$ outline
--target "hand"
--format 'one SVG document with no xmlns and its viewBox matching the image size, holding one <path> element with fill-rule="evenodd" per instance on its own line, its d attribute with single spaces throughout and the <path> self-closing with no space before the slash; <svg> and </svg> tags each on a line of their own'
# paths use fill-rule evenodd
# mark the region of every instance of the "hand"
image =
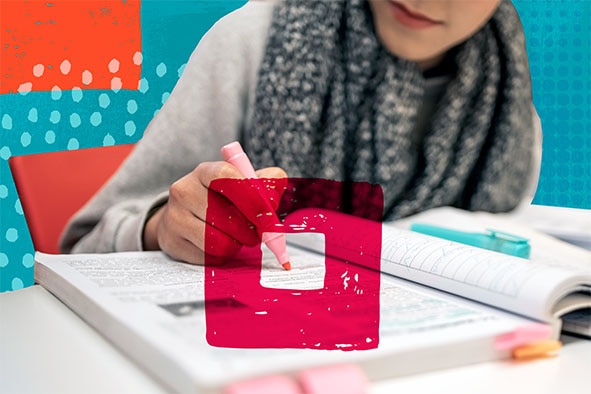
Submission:
<svg viewBox="0 0 591 394">
<path fill-rule="evenodd" d="M 240 179 L 244 178 L 238 169 L 226 162 L 206 162 L 199 165 L 191 172 L 170 186 L 168 202 L 150 217 L 144 228 L 143 241 L 145 250 L 162 250 L 174 259 L 196 264 L 205 264 L 205 253 L 209 254 L 207 262 L 220 263 L 226 257 L 236 254 L 243 245 L 254 246 L 260 241 L 260 235 L 254 223 L 259 223 L 261 213 L 277 208 L 284 188 L 280 186 L 265 191 L 265 196 L 254 188 L 234 183 L 235 187 L 221 187 L 224 183 L 223 179 Z M 258 178 L 282 178 L 286 182 L 278 182 L 282 185 L 286 184 L 287 174 L 281 169 L 274 166 L 257 171 Z M 224 211 L 223 220 L 218 220 L 214 223 L 207 223 L 208 197 L 210 204 Z M 206 231 L 208 241 L 206 246 Z"/>
</svg>

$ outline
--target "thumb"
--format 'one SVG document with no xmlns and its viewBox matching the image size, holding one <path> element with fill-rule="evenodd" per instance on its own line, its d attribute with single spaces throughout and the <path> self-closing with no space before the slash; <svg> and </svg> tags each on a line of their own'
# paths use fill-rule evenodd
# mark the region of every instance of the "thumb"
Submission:
<svg viewBox="0 0 591 394">
<path fill-rule="evenodd" d="M 268 199 L 274 210 L 278 209 L 283 194 L 286 189 L 288 180 L 286 171 L 278 167 L 266 167 L 268 168 L 259 169 L 256 173 L 259 178 L 264 180 L 262 190 Z"/>
</svg>

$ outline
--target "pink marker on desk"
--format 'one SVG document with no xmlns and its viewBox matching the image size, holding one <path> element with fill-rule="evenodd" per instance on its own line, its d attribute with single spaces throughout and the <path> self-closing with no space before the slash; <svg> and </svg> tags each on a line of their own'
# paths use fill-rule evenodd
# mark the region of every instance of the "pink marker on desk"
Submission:
<svg viewBox="0 0 591 394">
<path fill-rule="evenodd" d="M 224 160 L 238 168 L 243 175 L 248 178 L 257 178 L 254 168 L 241 146 L 239 142 L 235 141 L 222 147 L 221 153 Z M 287 270 L 291 269 L 290 259 L 286 249 L 286 243 L 284 233 L 274 233 L 264 232 L 262 238 L 262 240 L 275 256 L 281 265 Z M 277 217 L 277 221 L 279 224 L 279 220 Z"/>
</svg>

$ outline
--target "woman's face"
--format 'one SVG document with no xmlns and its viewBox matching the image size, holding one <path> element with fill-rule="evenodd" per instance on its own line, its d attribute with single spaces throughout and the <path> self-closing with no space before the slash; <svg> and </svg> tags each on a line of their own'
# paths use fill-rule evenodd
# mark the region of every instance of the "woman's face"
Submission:
<svg viewBox="0 0 591 394">
<path fill-rule="evenodd" d="M 436 65 L 444 56 L 447 50 L 464 41 L 482 27 L 490 18 L 497 8 L 501 0 L 369 0 L 378 37 L 387 50 L 399 57 L 417 62 L 421 68 L 426 69 Z"/>
</svg>

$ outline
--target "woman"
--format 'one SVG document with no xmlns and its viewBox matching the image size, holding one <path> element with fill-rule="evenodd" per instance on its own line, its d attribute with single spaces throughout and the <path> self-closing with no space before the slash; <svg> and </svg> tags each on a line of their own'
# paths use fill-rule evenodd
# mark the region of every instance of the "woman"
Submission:
<svg viewBox="0 0 591 394">
<path fill-rule="evenodd" d="M 203 264 L 205 229 L 217 233 L 215 245 L 207 245 L 207 253 L 221 257 L 234 254 L 243 245 L 257 242 L 256 221 L 230 200 L 218 197 L 232 214 L 232 223 L 206 224 L 208 187 L 214 179 L 243 177 L 235 167 L 219 160 L 219 147 L 238 138 L 262 177 L 308 177 L 378 183 L 384 192 L 384 220 L 400 218 L 434 207 L 449 205 L 471 210 L 509 211 L 525 197 L 528 184 L 534 183 L 539 147 L 535 140 L 535 117 L 524 37 L 517 14 L 509 0 L 483 0 L 475 2 L 452 0 L 287 1 L 275 3 L 253 1 L 219 21 L 199 43 L 174 91 L 120 171 L 98 195 L 72 219 L 62 239 L 63 252 L 99 252 L 161 249 L 175 259 Z M 356 205 L 372 196 L 343 195 Z"/>
</svg>

